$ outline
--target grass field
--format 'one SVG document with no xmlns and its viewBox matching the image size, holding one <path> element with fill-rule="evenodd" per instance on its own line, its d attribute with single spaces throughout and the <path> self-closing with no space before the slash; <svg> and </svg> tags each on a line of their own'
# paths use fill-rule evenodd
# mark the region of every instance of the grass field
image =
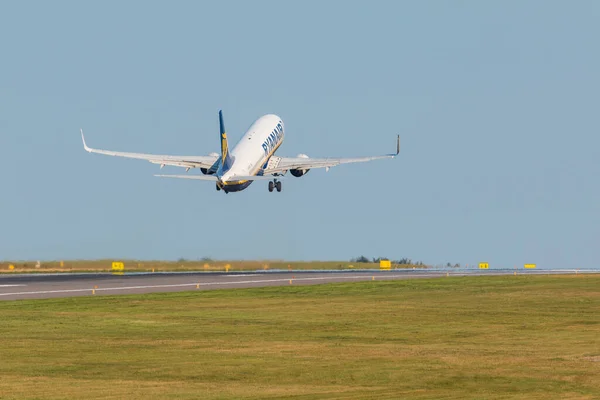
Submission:
<svg viewBox="0 0 600 400">
<path fill-rule="evenodd" d="M 600 275 L 553 276 L 462 277 L 419 280 L 320 285 L 142 295 L 0 302 L 0 399 L 247 399 L 270 398 L 307 399 L 506 399 L 600 399 Z"/>
<path fill-rule="evenodd" d="M 27 261 L 16 262 L 0 261 L 0 273 L 33 273 L 64 272 L 107 272 L 111 270 L 113 261 L 124 261 L 126 271 L 133 272 L 148 272 L 153 271 L 157 272 L 178 271 L 224 271 L 229 264 L 229 271 L 251 271 L 269 269 L 287 270 L 330 269 L 334 270 L 349 269 L 379 269 L 379 263 L 356 263 L 340 261 L 331 261 L 327 262 L 319 261 L 296 262 L 276 261 L 191 261 L 184 260 L 178 261 L 149 261 L 127 260 L 67 260 L 65 261 L 51 261 L 41 262 L 39 267 L 36 267 L 36 262 Z M 426 266 L 420 266 L 404 264 L 393 265 L 394 268 L 423 268 Z"/>
</svg>

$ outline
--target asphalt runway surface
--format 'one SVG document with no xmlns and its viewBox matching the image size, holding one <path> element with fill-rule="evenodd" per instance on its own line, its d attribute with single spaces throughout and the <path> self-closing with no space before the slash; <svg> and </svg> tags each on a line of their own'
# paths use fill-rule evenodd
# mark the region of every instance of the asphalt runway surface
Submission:
<svg viewBox="0 0 600 400">
<path fill-rule="evenodd" d="M 513 275 L 516 270 L 457 271 L 447 270 L 398 270 L 384 271 L 374 270 L 366 271 L 262 271 L 239 273 L 214 273 L 198 272 L 166 273 L 134 273 L 122 275 L 114 275 L 107 273 L 92 273 L 70 274 L 66 273 L 50 274 L 0 275 L 0 300 L 38 299 L 83 296 L 92 296 L 187 291 L 293 285 L 309 285 L 339 282 L 350 282 L 376 280 L 435 278 L 450 276 Z M 518 270 L 518 275 L 561 274 L 583 273 L 583 271 L 569 270 Z M 590 270 L 584 273 L 596 273 L 600 271 Z"/>
</svg>

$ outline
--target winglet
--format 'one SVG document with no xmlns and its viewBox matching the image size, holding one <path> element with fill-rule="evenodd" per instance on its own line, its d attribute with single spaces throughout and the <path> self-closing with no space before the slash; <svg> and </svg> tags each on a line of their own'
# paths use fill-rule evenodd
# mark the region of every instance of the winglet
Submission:
<svg viewBox="0 0 600 400">
<path fill-rule="evenodd" d="M 400 151 L 400 135 L 397 135 L 397 148 L 396 155 L 398 155 Z"/>
<path fill-rule="evenodd" d="M 91 152 L 92 151 L 91 148 L 88 147 L 85 141 L 85 137 L 84 136 L 83 131 L 84 130 L 80 129 L 82 140 L 84 148 L 87 152 Z"/>
</svg>

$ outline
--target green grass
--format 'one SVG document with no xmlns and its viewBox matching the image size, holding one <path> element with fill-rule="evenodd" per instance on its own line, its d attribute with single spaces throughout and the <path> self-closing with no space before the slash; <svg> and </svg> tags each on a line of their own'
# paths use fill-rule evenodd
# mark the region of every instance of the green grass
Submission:
<svg viewBox="0 0 600 400">
<path fill-rule="evenodd" d="M 402 398 L 465 399 L 596 399 L 600 398 L 600 275 L 471 277 L 231 290 L 142 295 L 0 302 L 0 399 L 157 399 L 248 399 L 271 398 L 308 399 L 397 399 Z"/>
</svg>

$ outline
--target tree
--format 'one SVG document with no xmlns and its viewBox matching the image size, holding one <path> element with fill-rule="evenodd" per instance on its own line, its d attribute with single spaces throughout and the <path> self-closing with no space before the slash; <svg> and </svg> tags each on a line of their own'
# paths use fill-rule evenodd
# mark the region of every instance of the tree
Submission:
<svg viewBox="0 0 600 400">
<path fill-rule="evenodd" d="M 368 258 L 362 255 L 356 258 L 351 259 L 351 262 L 358 263 L 368 263 L 371 261 Z"/>
</svg>

